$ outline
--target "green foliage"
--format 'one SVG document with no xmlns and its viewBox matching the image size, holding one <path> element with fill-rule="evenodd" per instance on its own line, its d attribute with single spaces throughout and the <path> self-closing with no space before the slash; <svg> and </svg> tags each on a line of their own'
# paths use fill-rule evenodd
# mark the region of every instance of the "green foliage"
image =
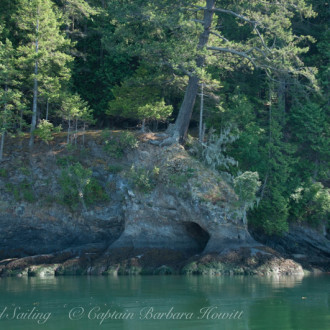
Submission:
<svg viewBox="0 0 330 330">
<path fill-rule="evenodd" d="M 67 205 L 73 209 L 76 209 L 80 203 L 86 212 L 88 205 L 92 205 L 94 203 L 104 201 L 108 198 L 103 188 L 96 180 L 92 178 L 92 170 L 84 168 L 80 163 L 78 163 L 69 166 L 62 170 L 61 177 L 59 178 L 59 182 L 61 187 L 62 193 L 61 199 L 63 203 Z"/>
<path fill-rule="evenodd" d="M 5 191 L 8 192 L 13 192 L 13 189 L 14 187 L 12 183 L 6 183 L 5 186 Z"/>
<path fill-rule="evenodd" d="M 61 167 L 67 167 L 71 164 L 75 163 L 77 161 L 75 157 L 71 155 L 69 155 L 67 156 L 57 157 L 56 160 L 56 164 Z"/>
<path fill-rule="evenodd" d="M 128 81 L 130 82 L 124 82 L 120 87 L 118 86 L 113 89 L 113 92 L 115 99 L 109 102 L 109 109 L 107 112 L 108 115 L 115 115 L 126 118 L 130 118 L 142 120 L 155 120 L 160 121 L 165 120 L 172 114 L 173 108 L 171 105 L 166 105 L 164 99 L 161 99 L 159 92 L 155 87 L 143 86 L 139 81 L 135 83 Z"/>
<path fill-rule="evenodd" d="M 66 145 L 66 149 L 68 153 L 72 153 L 78 150 L 80 148 L 76 145 L 71 143 L 69 143 Z"/>
<path fill-rule="evenodd" d="M 128 174 L 129 178 L 137 189 L 145 193 L 147 193 L 151 192 L 154 187 L 154 175 L 151 171 L 144 168 L 137 168 L 133 165 L 130 170 Z"/>
<path fill-rule="evenodd" d="M 83 120 L 84 116 L 88 117 L 91 116 L 91 111 L 89 107 L 87 102 L 81 99 L 81 97 L 77 94 L 73 94 L 75 95 L 68 94 L 63 100 L 61 109 L 59 113 L 62 117 L 63 119 L 68 120 Z"/>
<path fill-rule="evenodd" d="M 241 174 L 234 178 L 234 188 L 236 193 L 239 197 L 239 200 L 245 204 L 251 206 L 253 206 L 254 203 L 256 198 L 256 193 L 261 184 L 259 180 L 259 174 L 256 172 L 250 172 L 248 171 Z"/>
<path fill-rule="evenodd" d="M 120 172 L 124 169 L 123 166 L 119 165 L 112 164 L 107 167 L 108 172 L 115 174 L 119 173 Z"/>
<path fill-rule="evenodd" d="M 119 158 L 123 157 L 124 153 L 129 150 L 136 148 L 137 148 L 138 144 L 138 141 L 133 133 L 128 131 L 124 131 L 117 134 L 115 134 L 112 132 L 106 130 L 102 132 L 103 146 L 104 150 L 111 156 L 115 158 Z"/>
<path fill-rule="evenodd" d="M 0 148 L 0 162 L 3 157 L 3 152 L 6 133 L 14 130 L 16 122 L 20 120 L 20 126 L 23 126 L 23 119 L 19 119 L 18 113 L 20 112 L 24 113 L 25 106 L 22 100 L 23 94 L 19 88 L 19 84 L 17 80 L 18 72 L 16 58 L 16 52 L 11 41 L 7 37 L 3 43 L 2 41 L 2 27 L 0 24 L 0 98 L 0 134 L 2 142 Z"/>
<path fill-rule="evenodd" d="M 291 203 L 290 214 L 293 218 L 295 220 L 301 223 L 306 222 L 313 225 L 319 225 L 323 223 L 330 227 L 330 189 L 326 188 L 319 182 L 313 183 L 309 182 L 304 185 L 296 189 L 295 191 L 291 196 Z"/>
<path fill-rule="evenodd" d="M 248 171 L 241 174 L 234 178 L 233 182 L 235 191 L 239 198 L 238 203 L 239 214 L 243 219 L 243 223 L 247 225 L 247 217 L 246 212 L 254 207 L 255 201 L 257 200 L 256 193 L 261 184 L 259 180 L 259 174 L 256 172 L 252 172 Z"/>
<path fill-rule="evenodd" d="M 20 168 L 19 166 L 19 170 L 23 175 L 27 176 L 31 176 L 31 170 L 28 168 L 24 166 L 21 166 Z"/>
<path fill-rule="evenodd" d="M 169 181 L 173 184 L 178 187 L 182 187 L 185 183 L 187 183 L 188 178 L 186 174 L 178 173 L 173 173 L 175 174 L 170 174 L 168 177 Z"/>
<path fill-rule="evenodd" d="M 321 179 L 326 179 L 328 175 L 329 162 L 330 156 L 330 136 L 329 113 L 327 113 L 327 106 L 322 106 L 313 102 L 309 102 L 303 105 L 299 104 L 295 105 L 290 112 L 290 122 L 292 133 L 292 140 L 298 145 L 297 155 L 304 158 L 304 162 L 300 162 L 298 166 L 300 173 L 306 175 L 305 179 L 306 181 L 312 172 L 316 180 L 315 174 Z"/>
<path fill-rule="evenodd" d="M 282 196 L 282 195 L 278 190 L 274 189 L 269 189 L 269 195 L 260 202 L 257 208 L 249 212 L 249 221 L 254 227 L 262 230 L 268 234 L 276 234 L 280 235 L 288 231 L 289 228 L 287 219 L 289 211 L 288 208 L 288 200 Z"/>
<path fill-rule="evenodd" d="M 87 102 L 81 99 L 80 95 L 76 94 L 72 95 L 68 94 L 63 98 L 61 108 L 58 114 L 62 119 L 66 120 L 68 124 L 67 139 L 68 145 L 70 142 L 71 130 L 75 130 L 74 139 L 76 145 L 77 140 L 77 136 L 78 130 L 83 123 L 84 131 L 86 124 L 90 124 L 94 123 L 92 111 Z"/>
<path fill-rule="evenodd" d="M 160 168 L 155 166 L 152 171 L 152 174 L 156 177 L 158 177 L 160 174 Z"/>
<path fill-rule="evenodd" d="M 326 221 L 327 214 L 324 207 L 328 195 L 326 188 L 320 188 L 318 182 L 328 187 L 329 167 L 329 56 L 328 1 L 322 0 L 262 1 L 216 1 L 216 6 L 225 11 L 214 13 L 212 30 L 207 47 L 197 47 L 202 29 L 203 12 L 195 6 L 205 7 L 206 1 L 177 1 L 163 0 L 149 1 L 21 0 L 1 0 L 0 6 L 0 140 L 12 135 L 17 136 L 28 128 L 25 121 L 30 119 L 31 111 L 26 111 L 32 104 L 34 81 L 38 82 L 38 111 L 42 119 L 49 110 L 49 124 L 42 124 L 37 133 L 48 142 L 51 137 L 51 123 L 59 122 L 54 112 L 70 126 L 68 133 L 94 123 L 93 117 L 97 118 L 100 126 L 110 125 L 106 112 L 115 119 L 114 125 L 123 125 L 124 118 L 163 120 L 177 116 L 190 75 L 197 75 L 205 85 L 205 107 L 204 118 L 208 128 L 213 127 L 217 133 L 195 149 L 195 154 L 215 169 L 229 172 L 228 177 L 236 177 L 240 171 L 258 172 L 263 185 L 257 195 L 260 200 L 257 208 L 249 211 L 249 223 L 270 233 L 286 231 L 289 220 L 304 223 L 317 223 Z M 137 146 L 136 138 L 110 132 L 104 139 L 104 147 L 112 157 L 121 158 L 127 150 Z M 178 187 L 189 179 L 188 173 L 171 173 L 170 180 Z M 59 166 L 68 168 L 77 162 L 78 157 L 68 156 L 56 159 Z M 19 187 L 10 187 L 17 199 L 24 198 Z M 156 170 L 148 173 L 153 181 L 164 175 Z M 232 14 L 233 12 L 259 23 L 255 25 Z M 206 59 L 202 68 L 195 62 L 202 57 Z M 68 151 L 78 151 L 69 139 Z M 119 168 L 109 165 L 109 172 L 120 172 Z M 198 121 L 197 111 L 192 114 L 192 121 Z M 266 75 L 251 62 L 264 69 L 268 67 Z M 223 127 L 236 128 L 227 134 Z M 208 47 L 223 49 L 215 52 Z M 33 72 L 38 63 L 38 74 Z M 36 48 L 37 39 L 39 48 L 37 53 Z M 0 170 L 0 177 L 6 174 Z M 200 99 L 197 94 L 197 107 Z"/>
<path fill-rule="evenodd" d="M 35 131 L 35 135 L 37 136 L 43 141 L 47 144 L 54 139 L 53 135 L 51 135 L 55 132 L 59 132 L 61 130 L 61 126 L 54 128 L 54 125 L 47 120 L 43 119 L 44 120 L 41 120 L 37 127 L 37 128 Z"/>
<path fill-rule="evenodd" d="M 2 168 L 0 170 L 0 177 L 5 178 L 9 177 L 8 176 L 8 171 L 6 169 Z"/>
<path fill-rule="evenodd" d="M 89 205 L 93 205 L 94 203 L 108 201 L 109 197 L 100 183 L 96 180 L 92 178 L 89 183 L 86 190 L 86 204 Z"/>
<path fill-rule="evenodd" d="M 36 200 L 35 194 L 34 194 L 32 186 L 30 182 L 24 181 L 20 186 L 19 188 L 21 197 L 24 200 L 31 203 L 35 202 Z"/>
<path fill-rule="evenodd" d="M 20 70 L 20 79 L 24 85 L 24 89 L 29 92 L 26 94 L 28 103 L 31 103 L 31 97 L 40 104 L 46 104 L 59 101 L 60 96 L 68 85 L 69 80 L 71 75 L 70 70 L 70 64 L 74 59 L 69 53 L 70 48 L 73 46 L 61 27 L 63 23 L 59 11 L 54 8 L 53 0 L 19 0 L 16 5 L 17 9 L 15 14 L 16 28 L 16 34 L 19 38 L 17 50 L 17 64 Z M 36 115 L 36 108 L 33 106 L 33 114 Z"/>
<path fill-rule="evenodd" d="M 138 108 L 137 113 L 139 118 L 144 119 L 162 121 L 160 120 L 165 120 L 172 115 L 173 107 L 170 105 L 166 105 L 163 99 L 150 104 L 146 104 Z"/>
<path fill-rule="evenodd" d="M 31 183 L 25 179 L 21 182 L 17 184 L 10 183 L 6 183 L 5 187 L 6 191 L 12 193 L 16 201 L 25 201 L 31 203 L 32 203 L 36 201 L 36 197 Z"/>
</svg>

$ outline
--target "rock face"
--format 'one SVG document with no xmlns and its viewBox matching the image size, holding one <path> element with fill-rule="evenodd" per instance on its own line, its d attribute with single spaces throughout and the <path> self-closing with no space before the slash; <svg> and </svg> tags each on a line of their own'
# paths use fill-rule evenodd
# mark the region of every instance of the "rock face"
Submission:
<svg viewBox="0 0 330 330">
<path fill-rule="evenodd" d="M 253 240 L 245 228 L 239 223 L 232 222 L 225 219 L 224 212 L 220 207 L 211 210 L 195 201 L 183 199 L 176 191 L 170 190 L 165 192 L 163 188 L 157 188 L 148 196 L 135 195 L 126 197 L 126 203 L 124 212 L 125 224 L 125 228 L 120 238 L 111 245 L 110 250 L 114 248 L 130 247 L 139 248 L 169 248 L 181 251 L 185 251 L 193 253 L 221 252 L 227 249 L 243 246 L 255 246 L 260 245 Z"/>
<path fill-rule="evenodd" d="M 14 202 L 7 193 L 0 209 L 0 254 L 2 258 L 54 253 L 69 249 L 78 251 L 87 246 L 96 246 L 102 249 L 109 247 L 109 251 L 118 248 L 161 248 L 193 253 L 220 252 L 234 247 L 257 245 L 239 219 L 232 219 L 228 199 L 236 199 L 229 186 L 221 182 L 222 188 L 218 186 L 219 179 L 214 172 L 201 167 L 199 163 L 189 157 L 182 147 L 178 146 L 163 149 L 145 144 L 144 146 L 130 154 L 127 162 L 134 165 L 137 169 L 146 169 L 151 172 L 157 165 L 160 170 L 158 177 L 153 179 L 153 188 L 148 193 L 139 191 L 129 179 L 117 174 L 109 174 L 98 166 L 93 166 L 93 176 L 101 182 L 110 182 L 112 186 L 109 201 L 85 211 L 71 212 L 67 207 L 60 205 L 45 206 L 40 203 Z M 38 178 L 47 179 L 47 175 L 40 163 L 32 168 Z M 52 195 L 57 193 L 56 177 L 53 177 L 49 188 Z M 41 180 L 37 179 L 33 184 L 37 187 L 42 187 Z M 22 174 L 12 180 L 23 180 L 27 180 Z M 97 153 L 97 145 L 92 152 Z M 52 172 L 60 172 L 57 167 Z M 189 170 L 195 172 L 189 175 Z"/>
<path fill-rule="evenodd" d="M 123 228 L 123 219 L 121 213 L 113 214 L 113 209 L 109 207 L 101 211 L 107 214 L 107 219 L 99 218 L 97 213 L 87 214 L 78 216 L 72 215 L 57 209 L 49 210 L 35 210 L 29 206 L 22 204 L 19 209 L 24 210 L 20 216 L 7 213 L 0 213 L 0 258 L 22 257 L 26 256 L 51 253 L 68 249 L 73 249 L 79 251 L 87 246 L 92 247 L 92 246 L 105 249 L 110 244 L 118 238 Z"/>
<path fill-rule="evenodd" d="M 260 239 L 266 242 L 270 246 L 275 249 L 285 253 L 291 254 L 310 255 L 317 255 L 321 257 L 330 257 L 330 242 L 326 235 L 315 228 L 305 227 L 295 225 L 291 225 L 289 232 L 282 237 L 275 237 L 277 236 L 268 237 L 260 235 Z"/>
<path fill-rule="evenodd" d="M 41 155 L 29 160 L 29 164 L 23 172 L 21 167 L 12 171 L 10 162 L 6 165 L 11 176 L 0 183 L 3 193 L 0 208 L 0 254 L 1 258 L 14 257 L 22 257 L 40 254 L 57 253 L 68 249 L 72 251 L 81 251 L 88 247 L 108 248 L 109 253 L 118 248 L 152 248 L 171 249 L 192 254 L 198 253 L 219 252 L 242 246 L 257 246 L 240 219 L 234 217 L 230 201 L 237 199 L 229 185 L 219 177 L 217 173 L 207 169 L 196 160 L 192 159 L 182 147 L 178 145 L 162 148 L 145 143 L 141 143 L 139 148 L 128 153 L 120 165 L 128 167 L 127 173 L 113 174 L 105 170 L 107 164 L 111 164 L 113 160 L 107 156 L 95 141 L 90 141 L 90 159 L 99 159 L 99 164 L 92 164 L 93 177 L 104 186 L 111 185 L 108 202 L 89 208 L 87 212 L 81 210 L 73 212 L 66 207 L 58 204 L 46 206 L 40 201 L 46 193 L 56 195 L 60 191 L 58 180 L 61 170 L 51 155 Z M 15 201 L 10 194 L 5 192 L 5 186 L 9 184 L 20 186 L 29 179 L 33 176 L 32 187 L 39 197 L 34 203 Z M 153 186 L 147 193 L 130 178 L 130 165 L 145 175 Z M 27 159 L 23 159 L 21 163 L 28 163 Z M 158 169 L 157 175 L 153 173 L 154 169 Z"/>
<path fill-rule="evenodd" d="M 260 273 L 264 274 L 274 265 L 281 268 L 286 261 L 277 256 L 271 264 L 272 257 L 264 258 L 263 246 L 251 237 L 237 208 L 237 198 L 231 186 L 216 172 L 204 167 L 201 163 L 189 156 L 181 146 L 175 145 L 161 148 L 141 141 L 139 148 L 126 153 L 123 159 L 118 162 L 119 171 L 109 171 L 109 165 L 113 165 L 114 159 L 105 153 L 97 140 L 90 140 L 89 145 L 89 154 L 79 159 L 83 166 L 91 168 L 93 177 L 104 189 L 109 197 L 107 201 L 73 211 L 55 201 L 48 203 L 45 196 L 55 196 L 61 193 L 58 181 L 61 170 L 54 155 L 62 153 L 64 149 L 60 146 L 50 154 L 43 154 L 42 149 L 32 159 L 26 154 L 17 165 L 15 161 L 22 152 L 13 155 L 4 165 L 6 176 L 0 177 L 0 259 L 15 258 L 24 258 L 20 260 L 0 261 L 0 274 L 32 274 L 37 273 L 48 274 L 48 264 L 55 264 L 59 267 L 51 267 L 56 274 L 112 273 L 124 268 L 123 273 L 129 273 L 127 264 L 136 269 L 148 268 L 148 262 L 152 259 L 156 272 L 169 272 L 164 265 L 169 264 L 174 268 L 181 269 L 187 260 L 196 254 L 204 256 L 217 254 L 209 259 L 221 264 L 221 269 L 225 272 L 229 271 L 230 264 L 225 256 L 235 251 L 244 251 L 245 267 L 243 273 L 253 273 L 254 256 L 259 253 L 256 264 Z M 329 240 L 320 241 L 306 232 L 298 236 L 288 236 L 289 240 L 309 242 L 317 251 L 329 252 Z M 14 187 L 26 187 L 26 182 L 31 182 L 30 186 L 36 197 L 33 201 L 16 200 Z M 292 273 L 302 272 L 298 265 L 292 262 Z M 270 265 L 265 271 L 261 265 L 267 261 Z M 235 269 L 239 269 L 239 257 L 236 257 Z M 300 249 L 284 248 L 295 253 Z M 289 266 L 285 266 L 285 273 L 290 273 Z M 64 154 L 61 159 L 73 156 Z M 23 171 L 22 163 L 26 164 Z M 266 254 L 272 256 L 272 251 Z"/>
<path fill-rule="evenodd" d="M 330 271 L 330 242 L 325 232 L 319 230 L 321 229 L 291 225 L 288 233 L 287 233 L 282 236 L 269 236 L 258 233 L 253 233 L 253 236 L 259 241 L 284 255 L 289 256 L 301 263 L 307 269 L 315 267 L 316 268 L 320 268 L 327 271 Z"/>
<path fill-rule="evenodd" d="M 157 248 L 172 249 L 194 253 L 224 252 L 233 248 L 261 245 L 254 241 L 243 224 L 241 218 L 235 217 L 230 200 L 235 200 L 236 196 L 228 185 L 222 180 L 219 189 L 219 176 L 214 172 L 205 168 L 198 162 L 190 158 L 182 147 L 178 145 L 162 148 L 152 147 L 147 145 L 142 149 L 137 150 L 133 156 L 135 166 L 139 168 L 160 169 L 155 186 L 150 193 L 146 194 L 138 191 L 129 191 L 125 198 L 124 214 L 125 222 L 125 228 L 121 236 L 109 247 L 109 254 L 113 249 L 126 247 L 143 248 Z"/>
</svg>

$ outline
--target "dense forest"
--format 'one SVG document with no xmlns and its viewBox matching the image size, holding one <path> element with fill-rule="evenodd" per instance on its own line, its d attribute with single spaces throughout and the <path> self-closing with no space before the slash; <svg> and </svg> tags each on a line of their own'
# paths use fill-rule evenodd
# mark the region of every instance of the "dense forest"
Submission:
<svg viewBox="0 0 330 330">
<path fill-rule="evenodd" d="M 71 132 L 91 128 L 167 130 L 173 139 L 191 149 L 195 156 L 204 155 L 211 166 L 236 178 L 245 173 L 252 173 L 258 180 L 256 196 L 257 203 L 248 213 L 249 225 L 268 234 L 286 232 L 291 221 L 316 226 L 325 230 L 329 228 L 330 197 L 329 184 L 330 129 L 329 114 L 329 3 L 324 0 L 289 0 L 181 1 L 159 0 L 152 1 L 132 0 L 0 0 L 0 161 L 5 158 L 7 138 L 23 134 L 30 134 L 29 146 L 33 148 L 35 137 L 48 140 L 52 132 L 67 131 L 69 143 Z"/>
</svg>

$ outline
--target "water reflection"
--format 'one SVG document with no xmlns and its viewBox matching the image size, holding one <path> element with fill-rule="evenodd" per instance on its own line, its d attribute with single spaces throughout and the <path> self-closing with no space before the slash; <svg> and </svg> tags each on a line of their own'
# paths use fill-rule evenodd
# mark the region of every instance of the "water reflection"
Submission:
<svg viewBox="0 0 330 330">
<path fill-rule="evenodd" d="M 0 329 L 36 329 L 36 324 L 23 320 L 7 320 L 1 317 L 4 308 L 6 305 L 12 314 L 15 307 L 19 306 L 24 310 L 39 309 L 39 311 L 52 311 L 52 317 L 47 324 L 47 329 L 94 329 L 100 326 L 113 329 L 153 329 L 161 330 L 170 327 L 174 329 L 311 329 L 326 329 L 329 322 L 329 297 L 330 287 L 329 276 L 311 277 L 238 277 L 176 276 L 128 276 L 126 277 L 72 277 L 36 278 L 2 278 L 0 282 Z M 70 320 L 69 315 L 70 310 L 83 311 L 82 319 Z M 189 319 L 172 319 L 174 314 L 192 313 L 193 317 Z M 135 317 L 129 319 L 123 318 L 131 312 Z M 230 319 L 228 315 L 239 315 L 243 317 Z M 141 319 L 152 308 L 148 318 Z M 211 311 L 203 317 L 202 311 Z M 102 315 L 111 316 L 102 321 Z M 42 324 L 37 327 L 43 329 Z"/>
</svg>

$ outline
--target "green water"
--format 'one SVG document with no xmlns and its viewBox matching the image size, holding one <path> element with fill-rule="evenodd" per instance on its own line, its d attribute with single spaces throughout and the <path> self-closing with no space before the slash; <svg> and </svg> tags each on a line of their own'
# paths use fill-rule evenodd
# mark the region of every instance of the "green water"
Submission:
<svg viewBox="0 0 330 330">
<path fill-rule="evenodd" d="M 151 329 L 156 330 L 203 329 L 284 329 L 311 330 L 330 329 L 329 297 L 330 291 L 330 275 L 300 278 L 294 277 L 267 278 L 263 277 L 205 277 L 189 276 L 75 277 L 37 278 L 0 278 L 0 329 L 22 329 L 27 330 L 34 329 Z"/>
</svg>

